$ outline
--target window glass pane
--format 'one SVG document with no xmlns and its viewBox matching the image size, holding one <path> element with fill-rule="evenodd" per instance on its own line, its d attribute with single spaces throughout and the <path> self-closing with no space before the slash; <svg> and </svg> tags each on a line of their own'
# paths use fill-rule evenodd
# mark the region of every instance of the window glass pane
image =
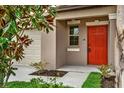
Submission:
<svg viewBox="0 0 124 93">
<path fill-rule="evenodd" d="M 78 42 L 79 36 L 70 36 L 70 45 L 78 45 Z"/>
<path fill-rule="evenodd" d="M 79 34 L 79 30 L 78 26 L 71 26 L 70 29 L 70 35 L 78 35 Z"/>
<path fill-rule="evenodd" d="M 73 31 L 74 32 L 72 27 L 70 27 L 70 35 L 73 35 Z"/>
<path fill-rule="evenodd" d="M 75 40 L 75 45 L 78 45 L 78 40 Z"/>
<path fill-rule="evenodd" d="M 70 45 L 75 45 L 74 42 L 75 41 L 70 41 Z"/>
</svg>

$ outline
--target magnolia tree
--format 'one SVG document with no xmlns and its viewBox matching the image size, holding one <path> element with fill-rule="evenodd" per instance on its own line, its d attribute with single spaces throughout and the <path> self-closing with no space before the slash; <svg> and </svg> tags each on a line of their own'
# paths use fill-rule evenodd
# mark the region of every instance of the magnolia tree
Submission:
<svg viewBox="0 0 124 93">
<path fill-rule="evenodd" d="M 16 60 L 16 62 L 24 58 L 24 48 L 26 48 L 31 44 L 32 40 L 32 39 L 29 38 L 29 36 L 24 34 L 24 32 L 27 28 L 28 30 L 32 29 L 36 29 L 40 30 L 45 31 L 48 33 L 49 31 L 53 30 L 53 19 L 55 18 L 56 12 L 55 7 L 51 6 L 44 5 L 42 6 L 38 5 L 34 6 L 10 6 L 6 5 L 8 6 L 0 6 L 0 87 L 4 87 L 8 81 L 9 78 L 11 74 L 14 75 L 15 75 L 14 70 L 17 70 L 11 65 L 15 62 L 12 60 Z"/>
</svg>

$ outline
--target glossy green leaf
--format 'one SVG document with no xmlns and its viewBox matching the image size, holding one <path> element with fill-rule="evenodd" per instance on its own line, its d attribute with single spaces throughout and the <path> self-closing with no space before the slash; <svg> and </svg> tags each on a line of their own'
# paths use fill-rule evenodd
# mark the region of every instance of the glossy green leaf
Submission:
<svg viewBox="0 0 124 93">
<path fill-rule="evenodd" d="M 15 10 L 15 14 L 17 18 L 21 18 L 22 15 L 20 9 L 19 8 Z"/>
</svg>

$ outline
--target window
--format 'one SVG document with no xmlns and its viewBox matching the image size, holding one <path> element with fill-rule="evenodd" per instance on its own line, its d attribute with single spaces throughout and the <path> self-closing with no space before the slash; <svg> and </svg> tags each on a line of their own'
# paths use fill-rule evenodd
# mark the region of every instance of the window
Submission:
<svg viewBox="0 0 124 93">
<path fill-rule="evenodd" d="M 78 26 L 70 26 L 69 37 L 69 44 L 72 45 L 78 45 L 79 43 L 79 30 Z"/>
</svg>

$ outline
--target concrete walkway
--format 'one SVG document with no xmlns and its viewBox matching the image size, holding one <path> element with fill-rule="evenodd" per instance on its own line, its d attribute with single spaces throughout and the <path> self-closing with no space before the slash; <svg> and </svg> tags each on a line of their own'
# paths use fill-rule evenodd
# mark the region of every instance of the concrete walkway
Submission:
<svg viewBox="0 0 124 93">
<path fill-rule="evenodd" d="M 64 85 L 67 85 L 73 87 L 80 88 L 81 86 L 84 82 L 88 76 L 90 72 L 98 71 L 96 67 L 89 66 L 85 67 L 81 66 L 64 66 L 59 69 L 57 70 L 67 71 L 69 72 L 62 77 L 57 78 L 57 82 L 63 82 Z M 11 76 L 9 80 L 10 81 L 31 81 L 29 80 L 33 78 L 37 78 L 39 77 L 43 79 L 44 79 L 44 80 L 49 82 L 49 78 L 50 78 L 52 77 L 40 76 L 36 76 L 28 75 L 31 73 L 37 70 L 35 70 L 35 69 L 29 66 L 15 66 L 19 69 L 16 71 L 16 76 Z"/>
<path fill-rule="evenodd" d="M 68 73 L 63 77 L 59 80 L 62 81 L 64 84 L 72 86 L 73 84 L 73 87 L 80 88 L 87 78 L 90 72 L 98 72 L 98 69 L 96 67 L 92 66 L 64 66 L 59 69 L 57 70 L 68 71 L 70 72 Z"/>
</svg>

